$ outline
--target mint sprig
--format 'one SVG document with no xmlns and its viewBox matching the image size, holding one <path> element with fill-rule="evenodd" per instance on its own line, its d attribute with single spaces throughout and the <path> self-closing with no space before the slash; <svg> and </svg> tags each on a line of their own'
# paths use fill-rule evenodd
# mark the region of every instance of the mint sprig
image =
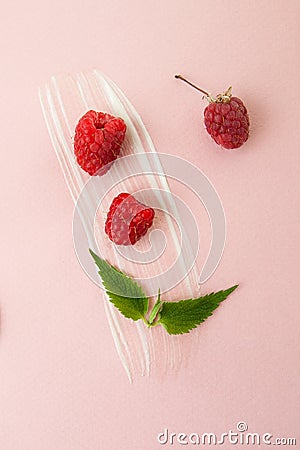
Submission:
<svg viewBox="0 0 300 450">
<path fill-rule="evenodd" d="M 207 319 L 213 312 L 239 285 L 235 285 L 228 289 L 206 295 L 198 298 L 182 300 L 175 302 L 166 302 L 161 300 L 160 295 L 160 291 L 158 291 L 158 298 L 150 312 L 149 309 L 149 299 L 144 292 L 141 286 L 130 277 L 111 265 L 106 261 L 100 258 L 91 250 L 89 250 L 98 268 L 102 283 L 110 300 L 126 318 L 136 321 L 142 319 L 148 327 L 153 327 L 158 325 L 162 325 L 170 335 L 188 333 Z"/>
</svg>

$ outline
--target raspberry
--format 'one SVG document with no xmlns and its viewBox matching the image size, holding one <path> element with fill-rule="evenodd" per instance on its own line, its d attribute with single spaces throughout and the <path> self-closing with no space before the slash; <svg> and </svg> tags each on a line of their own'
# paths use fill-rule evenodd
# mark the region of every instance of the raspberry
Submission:
<svg viewBox="0 0 300 450">
<path fill-rule="evenodd" d="M 135 197 L 128 193 L 122 193 L 115 197 L 110 207 L 105 224 L 105 232 L 111 241 L 118 245 L 133 245 L 146 234 L 148 230 L 152 225 L 155 213 L 153 209 L 144 205 L 135 199 Z"/>
<path fill-rule="evenodd" d="M 112 116 L 106 113 L 91 110 L 82 116 L 77 125 L 75 130 L 74 147 L 74 152 L 78 163 L 82 169 L 92 175 L 104 175 L 119 155 L 121 146 L 124 140 L 126 129 L 126 125 L 122 118 Z"/>
<path fill-rule="evenodd" d="M 176 75 L 174 77 L 182 80 L 204 94 L 204 95 L 210 103 L 204 110 L 204 122 L 207 130 L 216 143 L 227 149 L 236 149 L 246 142 L 249 136 L 249 119 L 246 108 L 240 98 L 232 97 L 231 90 L 231 86 L 224 94 L 220 94 L 215 98 L 208 93 L 193 84 L 180 75 Z"/>
<path fill-rule="evenodd" d="M 204 109 L 204 122 L 207 130 L 216 143 L 227 149 L 234 149 L 239 147 L 248 140 L 249 132 L 249 120 L 246 108 L 241 100 L 236 97 L 231 97 L 229 101 L 225 103 L 211 103 Z"/>
</svg>

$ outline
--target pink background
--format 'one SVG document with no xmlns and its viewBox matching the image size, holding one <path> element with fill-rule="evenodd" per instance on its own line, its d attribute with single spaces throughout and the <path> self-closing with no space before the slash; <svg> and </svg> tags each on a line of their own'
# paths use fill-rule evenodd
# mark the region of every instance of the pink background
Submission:
<svg viewBox="0 0 300 450">
<path fill-rule="evenodd" d="M 299 418 L 299 289 L 299 115 L 299 33 L 297 29 L 299 10 L 297 1 L 145 1 L 29 1 L 6 3 L 1 26 L 1 156 L 2 176 L 0 197 L 1 205 L 0 305 L 1 309 L 0 372 L 0 448 L 4 450 L 151 450 L 161 448 L 155 440 L 164 427 L 175 432 L 225 432 L 243 419 L 252 432 L 269 432 L 275 436 L 297 437 Z M 222 198 L 228 225 L 226 249 L 219 268 L 204 288 L 207 292 L 239 282 L 240 288 L 215 316 L 202 326 L 198 351 L 187 368 L 160 379 L 137 378 L 130 386 L 117 356 L 97 288 L 86 278 L 75 257 L 71 229 L 73 205 L 49 139 L 38 101 L 37 88 L 53 74 L 85 70 L 95 66 L 106 73 L 121 87 L 140 113 L 158 150 L 184 157 L 200 167 L 213 183 Z M 205 103 L 197 93 L 172 77 L 179 71 L 211 92 L 218 93 L 231 85 L 248 107 L 252 124 L 250 141 L 239 152 L 220 152 L 202 127 L 202 113 Z"/>
</svg>

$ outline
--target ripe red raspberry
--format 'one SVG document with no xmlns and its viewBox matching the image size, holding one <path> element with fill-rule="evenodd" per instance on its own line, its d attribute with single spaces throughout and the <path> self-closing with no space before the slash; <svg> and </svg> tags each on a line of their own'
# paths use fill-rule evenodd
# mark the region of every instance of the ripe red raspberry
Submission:
<svg viewBox="0 0 300 450">
<path fill-rule="evenodd" d="M 210 103 L 204 110 L 204 122 L 207 130 L 216 143 L 227 149 L 234 149 L 239 148 L 242 144 L 246 142 L 249 136 L 249 119 L 246 108 L 240 98 L 232 97 L 231 90 L 231 86 L 224 94 L 220 94 L 215 98 L 209 94 L 188 81 L 180 75 L 176 75 L 175 77 L 181 79 L 204 94 L 207 99 Z"/>
<path fill-rule="evenodd" d="M 105 231 L 111 241 L 118 245 L 134 245 L 140 238 L 146 234 L 148 230 L 152 225 L 155 213 L 153 209 L 144 205 L 135 199 L 135 197 L 128 193 L 122 193 L 115 197 L 110 207 L 105 224 Z"/>
<path fill-rule="evenodd" d="M 207 130 L 217 144 L 221 145 L 224 149 L 234 149 L 239 147 L 248 140 L 249 132 L 249 120 L 246 108 L 241 100 L 236 97 L 231 97 L 228 102 L 211 103 L 204 109 L 204 122 Z"/>
<path fill-rule="evenodd" d="M 91 110 L 82 116 L 77 125 L 75 130 L 74 147 L 74 152 L 78 163 L 82 169 L 92 175 L 104 175 L 109 169 L 120 153 L 120 148 L 124 140 L 126 129 L 126 125 L 122 118 L 112 116 L 106 113 Z"/>
</svg>

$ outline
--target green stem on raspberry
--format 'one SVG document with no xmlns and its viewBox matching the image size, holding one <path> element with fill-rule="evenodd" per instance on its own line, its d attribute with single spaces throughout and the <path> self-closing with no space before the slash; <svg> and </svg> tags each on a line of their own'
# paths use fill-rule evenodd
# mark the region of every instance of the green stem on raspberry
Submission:
<svg viewBox="0 0 300 450">
<path fill-rule="evenodd" d="M 189 81 L 181 75 L 175 75 L 175 78 L 183 81 L 191 86 L 202 93 L 203 94 L 210 100 L 211 100 L 211 95 L 207 92 L 195 85 Z"/>
</svg>

